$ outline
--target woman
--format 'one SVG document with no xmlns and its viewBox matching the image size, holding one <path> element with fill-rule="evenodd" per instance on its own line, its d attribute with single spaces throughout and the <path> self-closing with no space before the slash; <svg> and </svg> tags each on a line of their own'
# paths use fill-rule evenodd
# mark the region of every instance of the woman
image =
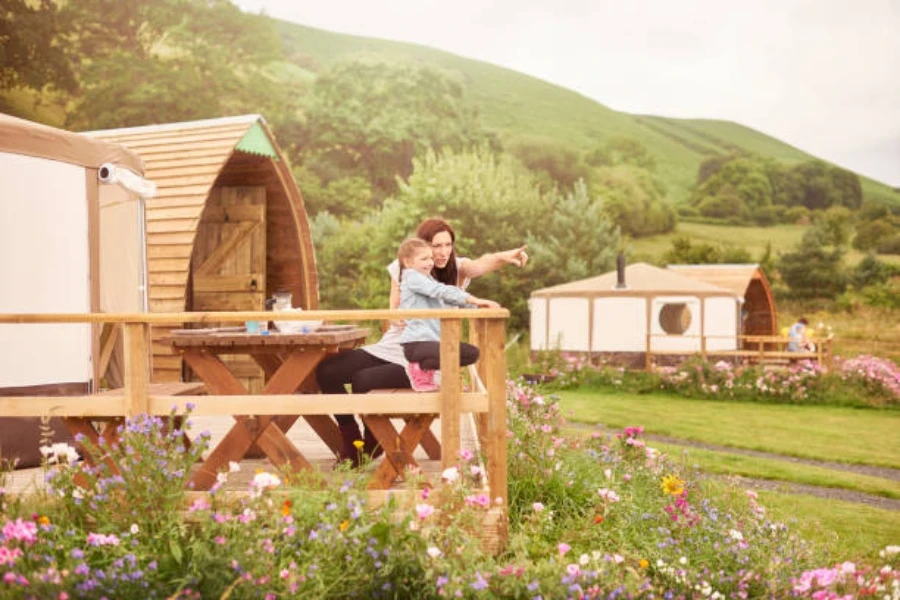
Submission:
<svg viewBox="0 0 900 600">
<path fill-rule="evenodd" d="M 400 341 L 404 322 L 393 322 L 378 343 L 336 355 L 322 361 L 316 371 L 316 379 L 321 391 L 327 394 L 346 393 L 345 385 L 349 383 L 354 394 L 363 394 L 375 389 L 410 388 L 411 384 L 406 372 L 407 363 Z M 501 252 L 486 254 L 475 260 L 457 257 L 455 249 L 455 232 L 449 223 L 440 218 L 428 218 L 417 227 L 416 235 L 432 245 L 434 264 L 432 275 L 438 282 L 466 289 L 472 279 L 494 271 L 507 264 L 524 267 L 529 259 L 524 246 Z M 373 457 L 377 455 L 375 438 L 367 431 L 362 437 L 354 415 L 335 415 L 344 441 L 339 460 L 350 460 L 354 467 L 359 464 L 359 453 L 352 443 L 364 437 L 363 451 Z M 400 299 L 399 275 L 400 265 L 395 259 L 387 268 L 391 278 L 390 309 L 397 309 Z"/>
</svg>

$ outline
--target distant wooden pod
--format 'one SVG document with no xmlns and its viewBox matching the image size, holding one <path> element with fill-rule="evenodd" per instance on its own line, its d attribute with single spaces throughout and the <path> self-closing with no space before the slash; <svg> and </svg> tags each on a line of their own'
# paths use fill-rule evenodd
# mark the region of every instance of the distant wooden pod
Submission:
<svg viewBox="0 0 900 600">
<path fill-rule="evenodd" d="M 88 132 L 93 137 L 120 143 L 139 155 L 145 166 L 145 176 L 157 185 L 157 196 L 147 201 L 147 245 L 150 312 L 206 310 L 263 310 L 265 298 L 280 290 L 293 293 L 293 306 L 308 309 L 318 308 L 318 282 L 313 245 L 303 199 L 285 159 L 264 119 L 257 114 L 217 119 Z M 176 381 L 182 378 L 182 360 L 167 345 L 157 342 L 180 323 L 167 327 L 153 327 L 153 381 Z M 239 376 L 260 381 L 255 365 L 248 364 Z"/>
</svg>

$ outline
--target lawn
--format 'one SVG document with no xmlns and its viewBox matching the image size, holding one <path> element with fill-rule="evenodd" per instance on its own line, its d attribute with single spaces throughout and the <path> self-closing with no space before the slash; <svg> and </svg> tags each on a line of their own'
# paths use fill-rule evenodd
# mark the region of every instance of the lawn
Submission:
<svg viewBox="0 0 900 600">
<path fill-rule="evenodd" d="M 721 401 L 687 399 L 661 394 L 608 393 L 590 390 L 560 392 L 562 409 L 571 420 L 587 423 L 601 423 L 606 427 L 644 426 L 647 432 L 695 441 L 819 460 L 900 468 L 900 411 L 854 409 L 835 407 L 737 403 Z"/>
</svg>

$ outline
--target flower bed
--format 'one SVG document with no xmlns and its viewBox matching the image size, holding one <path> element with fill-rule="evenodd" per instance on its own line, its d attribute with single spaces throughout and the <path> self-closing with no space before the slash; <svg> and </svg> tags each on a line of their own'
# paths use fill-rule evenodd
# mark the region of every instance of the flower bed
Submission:
<svg viewBox="0 0 900 600">
<path fill-rule="evenodd" d="M 496 502 L 480 493 L 483 474 L 474 455 L 462 453 L 456 466 L 444 472 L 440 488 L 416 487 L 416 500 L 407 506 L 392 501 L 377 508 L 367 506 L 366 473 L 343 472 L 338 485 L 327 486 L 321 476 L 257 473 L 242 498 L 225 495 L 221 487 L 231 474 L 223 471 L 211 495 L 188 501 L 182 485 L 204 447 L 203 435 L 188 449 L 173 420 L 140 417 L 128 422 L 118 446 L 89 449 L 98 466 L 91 469 L 60 445 L 46 449 L 50 493 L 27 499 L 0 494 L 0 597 L 7 598 L 322 598 L 609 598 L 661 598 L 848 597 L 877 591 L 879 597 L 900 597 L 899 548 L 885 548 L 877 564 L 822 566 L 818 553 L 783 524 L 771 521 L 755 494 L 711 480 L 675 462 L 646 444 L 640 427 L 629 427 L 616 435 L 574 439 L 559 433 L 564 422 L 554 398 L 512 381 L 508 387 L 509 493 L 509 540 L 506 550 L 495 557 L 483 551 L 477 531 L 485 511 L 496 510 Z M 117 476 L 109 469 L 109 461 L 128 467 Z"/>
</svg>

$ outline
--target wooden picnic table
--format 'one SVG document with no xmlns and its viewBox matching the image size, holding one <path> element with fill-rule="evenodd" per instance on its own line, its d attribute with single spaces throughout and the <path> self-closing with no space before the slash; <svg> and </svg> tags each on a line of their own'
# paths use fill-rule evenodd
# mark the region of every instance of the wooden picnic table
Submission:
<svg viewBox="0 0 900 600">
<path fill-rule="evenodd" d="M 318 393 L 314 377 L 316 367 L 327 356 L 354 349 L 365 341 L 369 330 L 352 325 L 325 325 L 310 333 L 248 333 L 241 328 L 222 328 L 177 330 L 163 340 L 179 352 L 190 367 L 205 384 L 211 395 L 248 395 L 248 391 L 221 359 L 220 355 L 248 354 L 265 372 L 267 381 L 262 394 Z M 216 481 L 217 472 L 227 468 L 230 461 L 240 462 L 252 447 L 257 447 L 276 465 L 288 465 L 295 469 L 311 468 L 310 464 L 285 434 L 301 416 L 336 455 L 341 449 L 341 435 L 336 423 L 330 415 L 304 415 L 252 416 L 252 406 L 247 406 L 247 414 L 232 415 L 236 422 L 191 478 L 191 482 L 197 490 L 209 489 Z"/>
</svg>

